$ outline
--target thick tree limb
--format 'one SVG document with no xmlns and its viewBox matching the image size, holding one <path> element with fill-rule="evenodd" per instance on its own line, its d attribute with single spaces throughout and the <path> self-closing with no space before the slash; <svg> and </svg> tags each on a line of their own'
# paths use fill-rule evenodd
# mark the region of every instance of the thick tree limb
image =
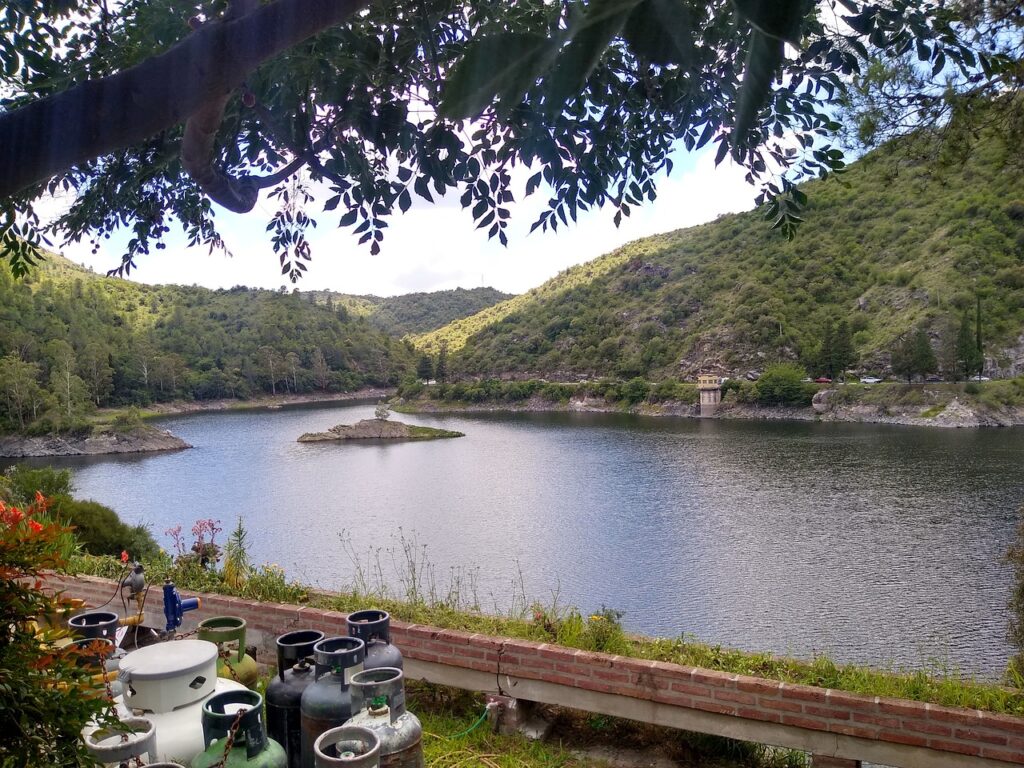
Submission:
<svg viewBox="0 0 1024 768">
<path fill-rule="evenodd" d="M 164 53 L 134 67 L 98 80 L 85 82 L 53 96 L 0 115 L 0 200 L 73 166 L 143 140 L 184 121 L 210 101 L 227 95 L 262 63 L 322 30 L 340 23 L 369 4 L 369 0 L 276 0 L 240 18 L 207 24 Z"/>
</svg>

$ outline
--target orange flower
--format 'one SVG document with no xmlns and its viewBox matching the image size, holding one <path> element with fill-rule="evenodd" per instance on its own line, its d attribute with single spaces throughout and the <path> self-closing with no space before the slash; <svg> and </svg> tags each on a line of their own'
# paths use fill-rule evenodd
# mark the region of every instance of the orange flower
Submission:
<svg viewBox="0 0 1024 768">
<path fill-rule="evenodd" d="M 29 520 L 28 523 L 30 529 L 35 533 L 40 532 L 43 528 L 42 524 L 35 520 Z"/>
<path fill-rule="evenodd" d="M 127 563 L 129 559 L 129 555 L 127 551 L 126 550 L 122 550 L 121 556 L 120 556 L 122 563 Z"/>
</svg>

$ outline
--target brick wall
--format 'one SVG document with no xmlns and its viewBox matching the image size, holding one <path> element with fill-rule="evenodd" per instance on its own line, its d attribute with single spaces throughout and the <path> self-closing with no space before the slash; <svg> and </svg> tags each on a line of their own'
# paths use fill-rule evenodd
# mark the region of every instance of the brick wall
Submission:
<svg viewBox="0 0 1024 768">
<path fill-rule="evenodd" d="M 506 677 L 533 680 L 737 718 L 924 749 L 939 752 L 1024 765 L 1024 718 L 941 706 L 907 700 L 887 699 L 678 665 L 576 650 L 554 645 L 476 634 L 392 621 L 392 639 L 406 658 L 495 675 L 495 679 Z M 249 642 L 257 644 L 261 663 L 275 663 L 274 637 L 297 628 L 319 629 L 329 636 L 346 633 L 345 614 L 294 605 L 261 603 L 217 595 L 201 595 L 202 609 L 186 614 L 185 631 L 202 619 L 217 615 L 241 616 L 248 622 Z M 116 589 L 113 581 L 91 577 L 51 578 L 50 584 L 95 606 L 105 603 Z M 162 594 L 155 584 L 147 602 L 147 624 L 162 627 Z M 120 599 L 116 596 L 110 604 L 120 610 Z"/>
</svg>

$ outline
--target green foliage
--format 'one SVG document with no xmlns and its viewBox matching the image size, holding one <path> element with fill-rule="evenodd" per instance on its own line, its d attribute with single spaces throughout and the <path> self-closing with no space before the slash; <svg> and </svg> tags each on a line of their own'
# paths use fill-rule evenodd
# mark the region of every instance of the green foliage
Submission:
<svg viewBox="0 0 1024 768">
<path fill-rule="evenodd" d="M 640 377 L 634 377 L 623 385 L 620 391 L 620 397 L 627 405 L 634 405 L 646 399 L 650 391 L 650 385 L 646 380 Z"/>
<path fill-rule="evenodd" d="M 708 360 L 720 361 L 731 376 L 762 367 L 761 360 L 800 360 L 816 371 L 827 318 L 834 318 L 833 350 L 843 353 L 831 363 L 835 374 L 861 360 L 883 368 L 897 338 L 920 326 L 943 341 L 957 334 L 946 330 L 949 316 L 974 311 L 976 291 L 983 299 L 986 345 L 991 355 L 1014 345 L 1024 327 L 1024 305 L 1015 281 L 1024 254 L 1024 225 L 1006 214 L 1006 200 L 1024 199 L 1024 174 L 1004 172 L 1008 155 L 1016 150 L 998 136 L 986 132 L 968 153 L 946 160 L 938 139 L 922 134 L 875 150 L 847 169 L 842 181 L 810 181 L 803 187 L 811 200 L 805 223 L 794 242 L 765 231 L 757 212 L 721 216 L 714 222 L 639 240 L 592 261 L 566 270 L 538 288 L 412 340 L 419 350 L 435 355 L 442 340 L 449 344 L 452 377 L 526 375 L 556 378 L 641 376 L 652 382 L 697 373 Z"/>
<path fill-rule="evenodd" d="M 673 379 L 665 379 L 651 388 L 648 398 L 652 403 L 659 403 L 669 401 L 675 401 L 687 404 L 696 404 L 699 400 L 699 393 L 695 385 L 681 382 Z"/>
<path fill-rule="evenodd" d="M 46 520 L 45 500 L 22 508 L 0 504 L 0 628 L 0 764 L 6 768 L 42 768 L 55 765 L 86 768 L 96 765 L 80 737 L 81 730 L 92 721 L 106 726 L 118 722 L 111 706 L 91 679 L 98 667 L 88 661 L 89 649 L 62 648 L 59 644 L 68 634 L 66 630 L 45 628 L 37 632 L 29 622 L 41 616 L 66 614 L 71 608 L 70 600 L 44 593 L 37 580 L 46 571 L 63 571 L 65 563 L 59 552 L 63 529 Z"/>
<path fill-rule="evenodd" d="M 798 366 L 786 363 L 779 363 L 767 367 L 754 386 L 754 395 L 758 405 L 773 406 L 808 406 L 817 388 L 803 382 L 807 372 Z"/>
<path fill-rule="evenodd" d="M 366 296 L 355 296 L 325 291 L 310 291 L 315 301 L 331 307 L 340 307 L 355 317 L 362 317 L 373 326 L 393 336 L 401 336 L 426 333 L 478 312 L 510 298 L 512 295 L 487 287 L 471 289 L 460 288 L 426 293 L 420 292 L 388 297 Z M 418 374 L 420 378 L 429 379 L 434 376 Z"/>
<path fill-rule="evenodd" d="M 223 577 L 225 584 L 234 589 L 238 589 L 245 585 L 253 571 L 248 551 L 248 534 L 244 526 L 241 516 L 239 516 L 235 528 L 230 535 L 226 545 L 223 569 Z"/>
<path fill-rule="evenodd" d="M 893 373 L 907 379 L 908 383 L 916 376 L 924 377 L 928 374 L 933 373 L 938 369 L 937 359 L 926 332 L 922 328 L 918 328 L 914 333 L 901 338 L 892 353 L 891 362 Z"/>
<path fill-rule="evenodd" d="M 18 505 L 27 505 L 33 502 L 37 492 L 48 498 L 70 496 L 74 490 L 70 470 L 47 467 L 34 468 L 26 464 L 16 464 L 7 469 L 4 474 L 8 491 L 6 497 L 0 493 L 0 499 Z"/>
<path fill-rule="evenodd" d="M 1014 580 L 1012 593 L 1008 606 L 1010 613 L 1007 636 L 1016 653 L 1009 663 L 1008 676 L 1011 682 L 1019 686 L 1024 679 L 1024 507 L 1019 512 L 1020 521 L 1017 530 L 1017 536 L 1005 556 L 1013 571 Z"/>
<path fill-rule="evenodd" d="M 97 555 L 118 555 L 125 550 L 135 559 L 152 557 L 159 548 L 148 528 L 143 525 L 132 526 L 123 522 L 113 510 L 95 501 L 74 499 L 65 495 L 52 498 L 51 512 L 61 523 L 72 527 L 76 538 L 85 552 Z"/>
<path fill-rule="evenodd" d="M 36 433 L 89 430 L 85 417 L 97 406 L 145 406 L 152 402 L 182 399 L 243 398 L 262 394 L 352 390 L 367 386 L 393 386 L 413 370 L 415 355 L 405 344 L 370 325 L 365 318 L 346 318 L 306 294 L 236 288 L 216 291 L 196 287 L 152 286 L 100 277 L 53 254 L 32 276 L 15 282 L 5 265 L 0 270 L 0 381 L 0 431 L 15 430 Z M 120 430 L 137 426 L 136 412 L 128 411 L 113 426 Z"/>
</svg>

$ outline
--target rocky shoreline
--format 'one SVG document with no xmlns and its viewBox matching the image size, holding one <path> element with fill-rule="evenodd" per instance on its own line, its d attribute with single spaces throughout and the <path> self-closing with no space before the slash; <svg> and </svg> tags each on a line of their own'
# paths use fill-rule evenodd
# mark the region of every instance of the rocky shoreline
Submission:
<svg viewBox="0 0 1024 768">
<path fill-rule="evenodd" d="M 144 425 L 125 432 L 102 430 L 87 436 L 46 435 L 42 436 L 0 436 L 0 458 L 59 457 L 170 451 L 192 448 L 187 442 L 167 431 Z"/>
<path fill-rule="evenodd" d="M 106 427 L 98 428 L 89 436 L 53 435 L 32 436 L 14 435 L 0 436 L 0 458 L 58 457 L 170 451 L 191 448 L 190 444 L 168 431 L 145 424 L 125 431 L 121 431 Z M 248 400 L 224 399 L 201 401 L 176 401 L 151 405 L 146 409 L 145 419 L 212 411 L 277 408 L 284 406 L 383 398 L 391 395 L 394 390 L 380 389 L 367 389 L 348 393 L 315 393 L 311 394 L 261 397 Z M 104 419 L 112 419 L 127 409 L 102 409 L 97 415 Z"/>
<path fill-rule="evenodd" d="M 1008 408 L 995 410 L 978 405 L 962 403 L 955 398 L 946 406 L 927 416 L 921 414 L 926 410 L 919 406 L 882 406 L 859 404 L 846 405 L 819 403 L 809 407 L 769 407 L 723 402 L 712 419 L 776 420 L 884 424 L 941 428 L 967 428 L 1024 426 L 1024 408 Z M 598 398 L 573 398 L 566 402 L 552 402 L 535 397 L 522 403 L 458 404 L 429 401 L 404 401 L 395 405 L 395 411 L 412 413 L 531 412 L 563 412 L 628 413 L 647 416 L 669 416 L 687 418 L 700 418 L 699 405 L 671 401 L 658 404 L 644 403 L 625 409 Z"/>
</svg>

